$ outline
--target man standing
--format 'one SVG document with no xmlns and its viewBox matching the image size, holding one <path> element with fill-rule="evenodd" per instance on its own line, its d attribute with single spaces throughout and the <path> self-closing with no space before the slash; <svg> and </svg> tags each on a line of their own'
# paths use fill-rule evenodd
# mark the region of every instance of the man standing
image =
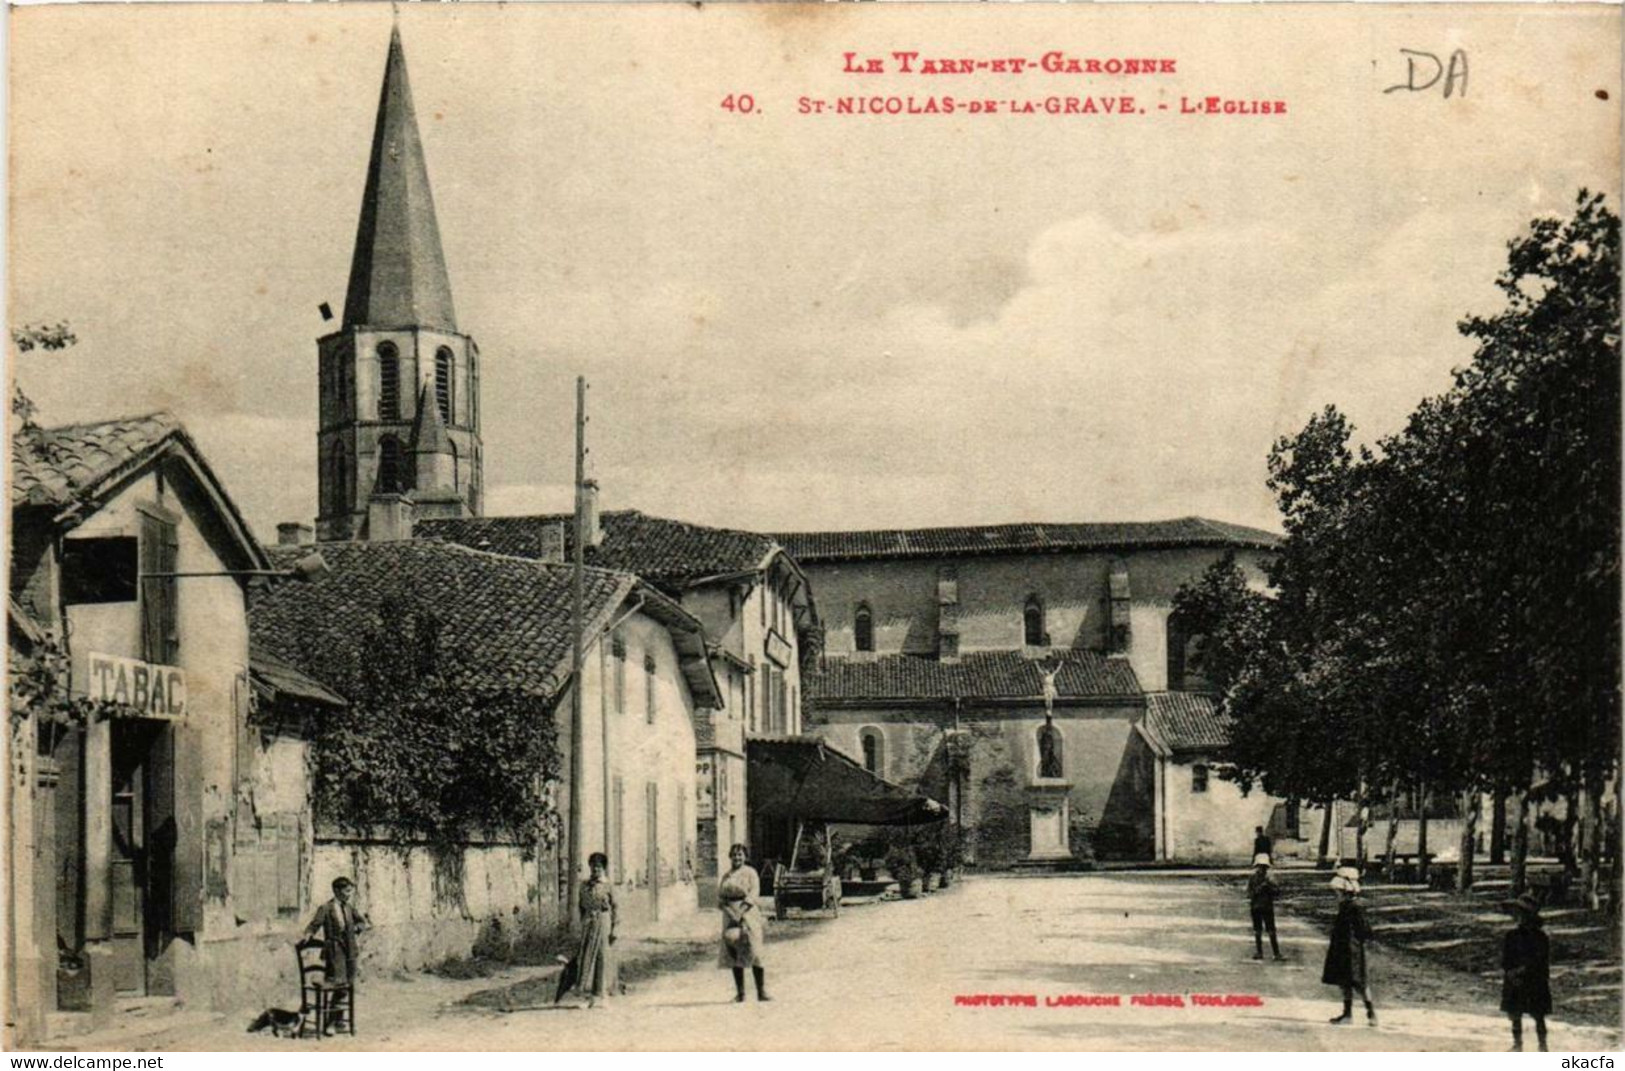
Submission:
<svg viewBox="0 0 1625 1071">
<path fill-rule="evenodd" d="M 303 940 L 309 940 L 321 933 L 325 979 L 329 987 L 345 987 L 335 995 L 331 1021 L 327 1025 L 328 1032 L 345 1029 L 353 1000 L 352 993 L 356 982 L 357 936 L 370 925 L 365 916 L 351 905 L 355 886 L 351 879 L 341 876 L 332 882 L 333 899 L 320 906 L 303 934 Z"/>
<path fill-rule="evenodd" d="M 1263 826 L 1255 826 L 1255 835 L 1253 843 L 1253 853 L 1255 857 L 1262 855 L 1273 859 L 1273 844 L 1271 839 L 1265 832 Z"/>
<path fill-rule="evenodd" d="M 1267 930 L 1274 960 L 1279 961 L 1283 960 L 1278 943 L 1274 913 L 1274 903 L 1279 891 L 1270 876 L 1271 861 L 1268 854 L 1261 853 L 1254 857 L 1254 872 L 1249 878 L 1247 890 L 1255 939 L 1255 951 L 1254 960 L 1263 960 L 1262 934 Z"/>
</svg>

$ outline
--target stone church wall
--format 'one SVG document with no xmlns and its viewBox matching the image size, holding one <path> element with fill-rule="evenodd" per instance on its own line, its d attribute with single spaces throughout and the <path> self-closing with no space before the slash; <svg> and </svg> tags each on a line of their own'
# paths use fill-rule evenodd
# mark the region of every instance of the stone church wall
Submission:
<svg viewBox="0 0 1625 1071">
<path fill-rule="evenodd" d="M 1070 781 L 1071 838 L 1077 854 L 1086 850 L 1101 858 L 1149 860 L 1154 852 L 1154 803 L 1151 765 L 1132 726 L 1139 712 L 1130 706 L 1060 710 L 1054 723 L 1061 736 L 1064 780 Z M 1038 771 L 1037 731 L 1044 724 L 1041 710 L 961 711 L 960 726 L 971 733 L 970 767 L 963 783 L 963 817 L 975 865 L 997 868 L 1026 859 L 1031 845 L 1028 790 Z M 875 729 L 882 733 L 882 776 L 946 803 L 949 796 L 943 732 L 953 724 L 951 715 L 924 709 L 874 708 L 819 711 L 819 724 L 808 728 L 838 750 L 862 762 L 862 732 Z"/>
</svg>

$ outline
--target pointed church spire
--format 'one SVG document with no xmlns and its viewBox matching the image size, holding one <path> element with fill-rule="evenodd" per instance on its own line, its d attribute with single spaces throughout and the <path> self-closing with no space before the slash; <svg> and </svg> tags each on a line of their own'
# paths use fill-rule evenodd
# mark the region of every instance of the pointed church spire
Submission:
<svg viewBox="0 0 1625 1071">
<path fill-rule="evenodd" d="M 424 155 L 415 116 L 398 26 L 392 31 L 357 234 L 344 315 L 344 326 L 406 327 L 417 326 L 456 330 L 454 307 L 440 239 Z"/>
</svg>

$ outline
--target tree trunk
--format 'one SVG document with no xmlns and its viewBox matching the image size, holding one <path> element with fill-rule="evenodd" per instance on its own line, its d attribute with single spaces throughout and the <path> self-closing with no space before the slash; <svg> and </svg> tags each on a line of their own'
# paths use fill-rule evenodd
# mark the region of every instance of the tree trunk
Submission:
<svg viewBox="0 0 1625 1071">
<path fill-rule="evenodd" d="M 1506 858 L 1506 792 L 1498 788 L 1494 793 L 1492 799 L 1492 820 L 1489 862 L 1493 865 L 1504 865 Z"/>
<path fill-rule="evenodd" d="M 1512 843 L 1512 856 L 1511 895 L 1516 898 L 1527 890 L 1527 864 L 1529 844 L 1529 821 L 1531 809 L 1529 805 L 1529 789 L 1525 787 L 1518 790 L 1514 813 L 1516 824 L 1513 830 Z"/>
<path fill-rule="evenodd" d="M 1599 885 L 1601 833 L 1600 784 L 1601 779 L 1588 770 L 1585 781 L 1582 820 L 1580 831 L 1580 885 L 1584 904 L 1594 911 L 1600 909 L 1601 903 Z"/>
<path fill-rule="evenodd" d="M 1429 883 L 1428 818 L 1429 788 L 1424 781 L 1418 787 L 1418 817 L 1417 864 L 1419 881 L 1425 885 Z"/>
<path fill-rule="evenodd" d="M 1391 784 L 1388 796 L 1388 802 L 1390 813 L 1386 835 L 1384 870 L 1385 879 L 1391 883 L 1395 877 L 1395 859 L 1397 835 L 1399 822 L 1399 785 L 1396 781 Z"/>
<path fill-rule="evenodd" d="M 1459 845 L 1459 860 L 1456 887 L 1459 892 L 1466 893 L 1471 889 L 1474 881 L 1474 854 L 1479 807 L 1475 791 L 1469 787 L 1461 792 L 1461 808 L 1463 816 L 1462 834 Z"/>
<path fill-rule="evenodd" d="M 1330 835 L 1335 815 L 1335 798 L 1324 803 L 1324 814 L 1318 849 L 1318 856 L 1317 865 L 1323 868 L 1327 865 Z"/>
<path fill-rule="evenodd" d="M 1362 783 L 1357 813 L 1356 856 L 1355 865 L 1364 874 L 1367 864 L 1367 840 L 1366 836 L 1369 823 L 1369 798 L 1367 789 Z"/>
<path fill-rule="evenodd" d="M 1560 832 L 1559 849 L 1562 868 L 1565 875 L 1571 878 L 1579 874 L 1578 847 L 1576 840 L 1581 807 L 1582 787 L 1577 778 L 1565 798 L 1565 815 Z"/>
</svg>

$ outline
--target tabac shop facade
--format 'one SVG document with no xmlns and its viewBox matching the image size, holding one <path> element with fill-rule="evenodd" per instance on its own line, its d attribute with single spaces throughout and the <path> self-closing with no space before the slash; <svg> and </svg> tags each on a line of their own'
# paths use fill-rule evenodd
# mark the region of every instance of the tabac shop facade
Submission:
<svg viewBox="0 0 1625 1071">
<path fill-rule="evenodd" d="M 37 740 L 25 763 L 12 764 L 13 997 L 9 1016 L 21 1040 L 99 1026 L 128 998 L 174 996 L 197 1008 L 244 997 L 259 966 L 271 987 L 304 887 L 308 802 L 304 739 L 275 730 L 260 732 L 250 724 L 250 672 L 244 574 L 271 566 L 182 427 L 161 414 L 100 424 L 21 432 L 13 443 L 11 611 L 40 643 L 53 643 L 67 655 L 69 694 L 91 700 L 95 709 L 76 724 L 53 719 L 45 708 L 13 707 L 14 740 Z M 262 810 L 293 817 L 278 826 L 287 873 L 272 904 L 230 895 L 240 864 L 258 854 Z"/>
</svg>

